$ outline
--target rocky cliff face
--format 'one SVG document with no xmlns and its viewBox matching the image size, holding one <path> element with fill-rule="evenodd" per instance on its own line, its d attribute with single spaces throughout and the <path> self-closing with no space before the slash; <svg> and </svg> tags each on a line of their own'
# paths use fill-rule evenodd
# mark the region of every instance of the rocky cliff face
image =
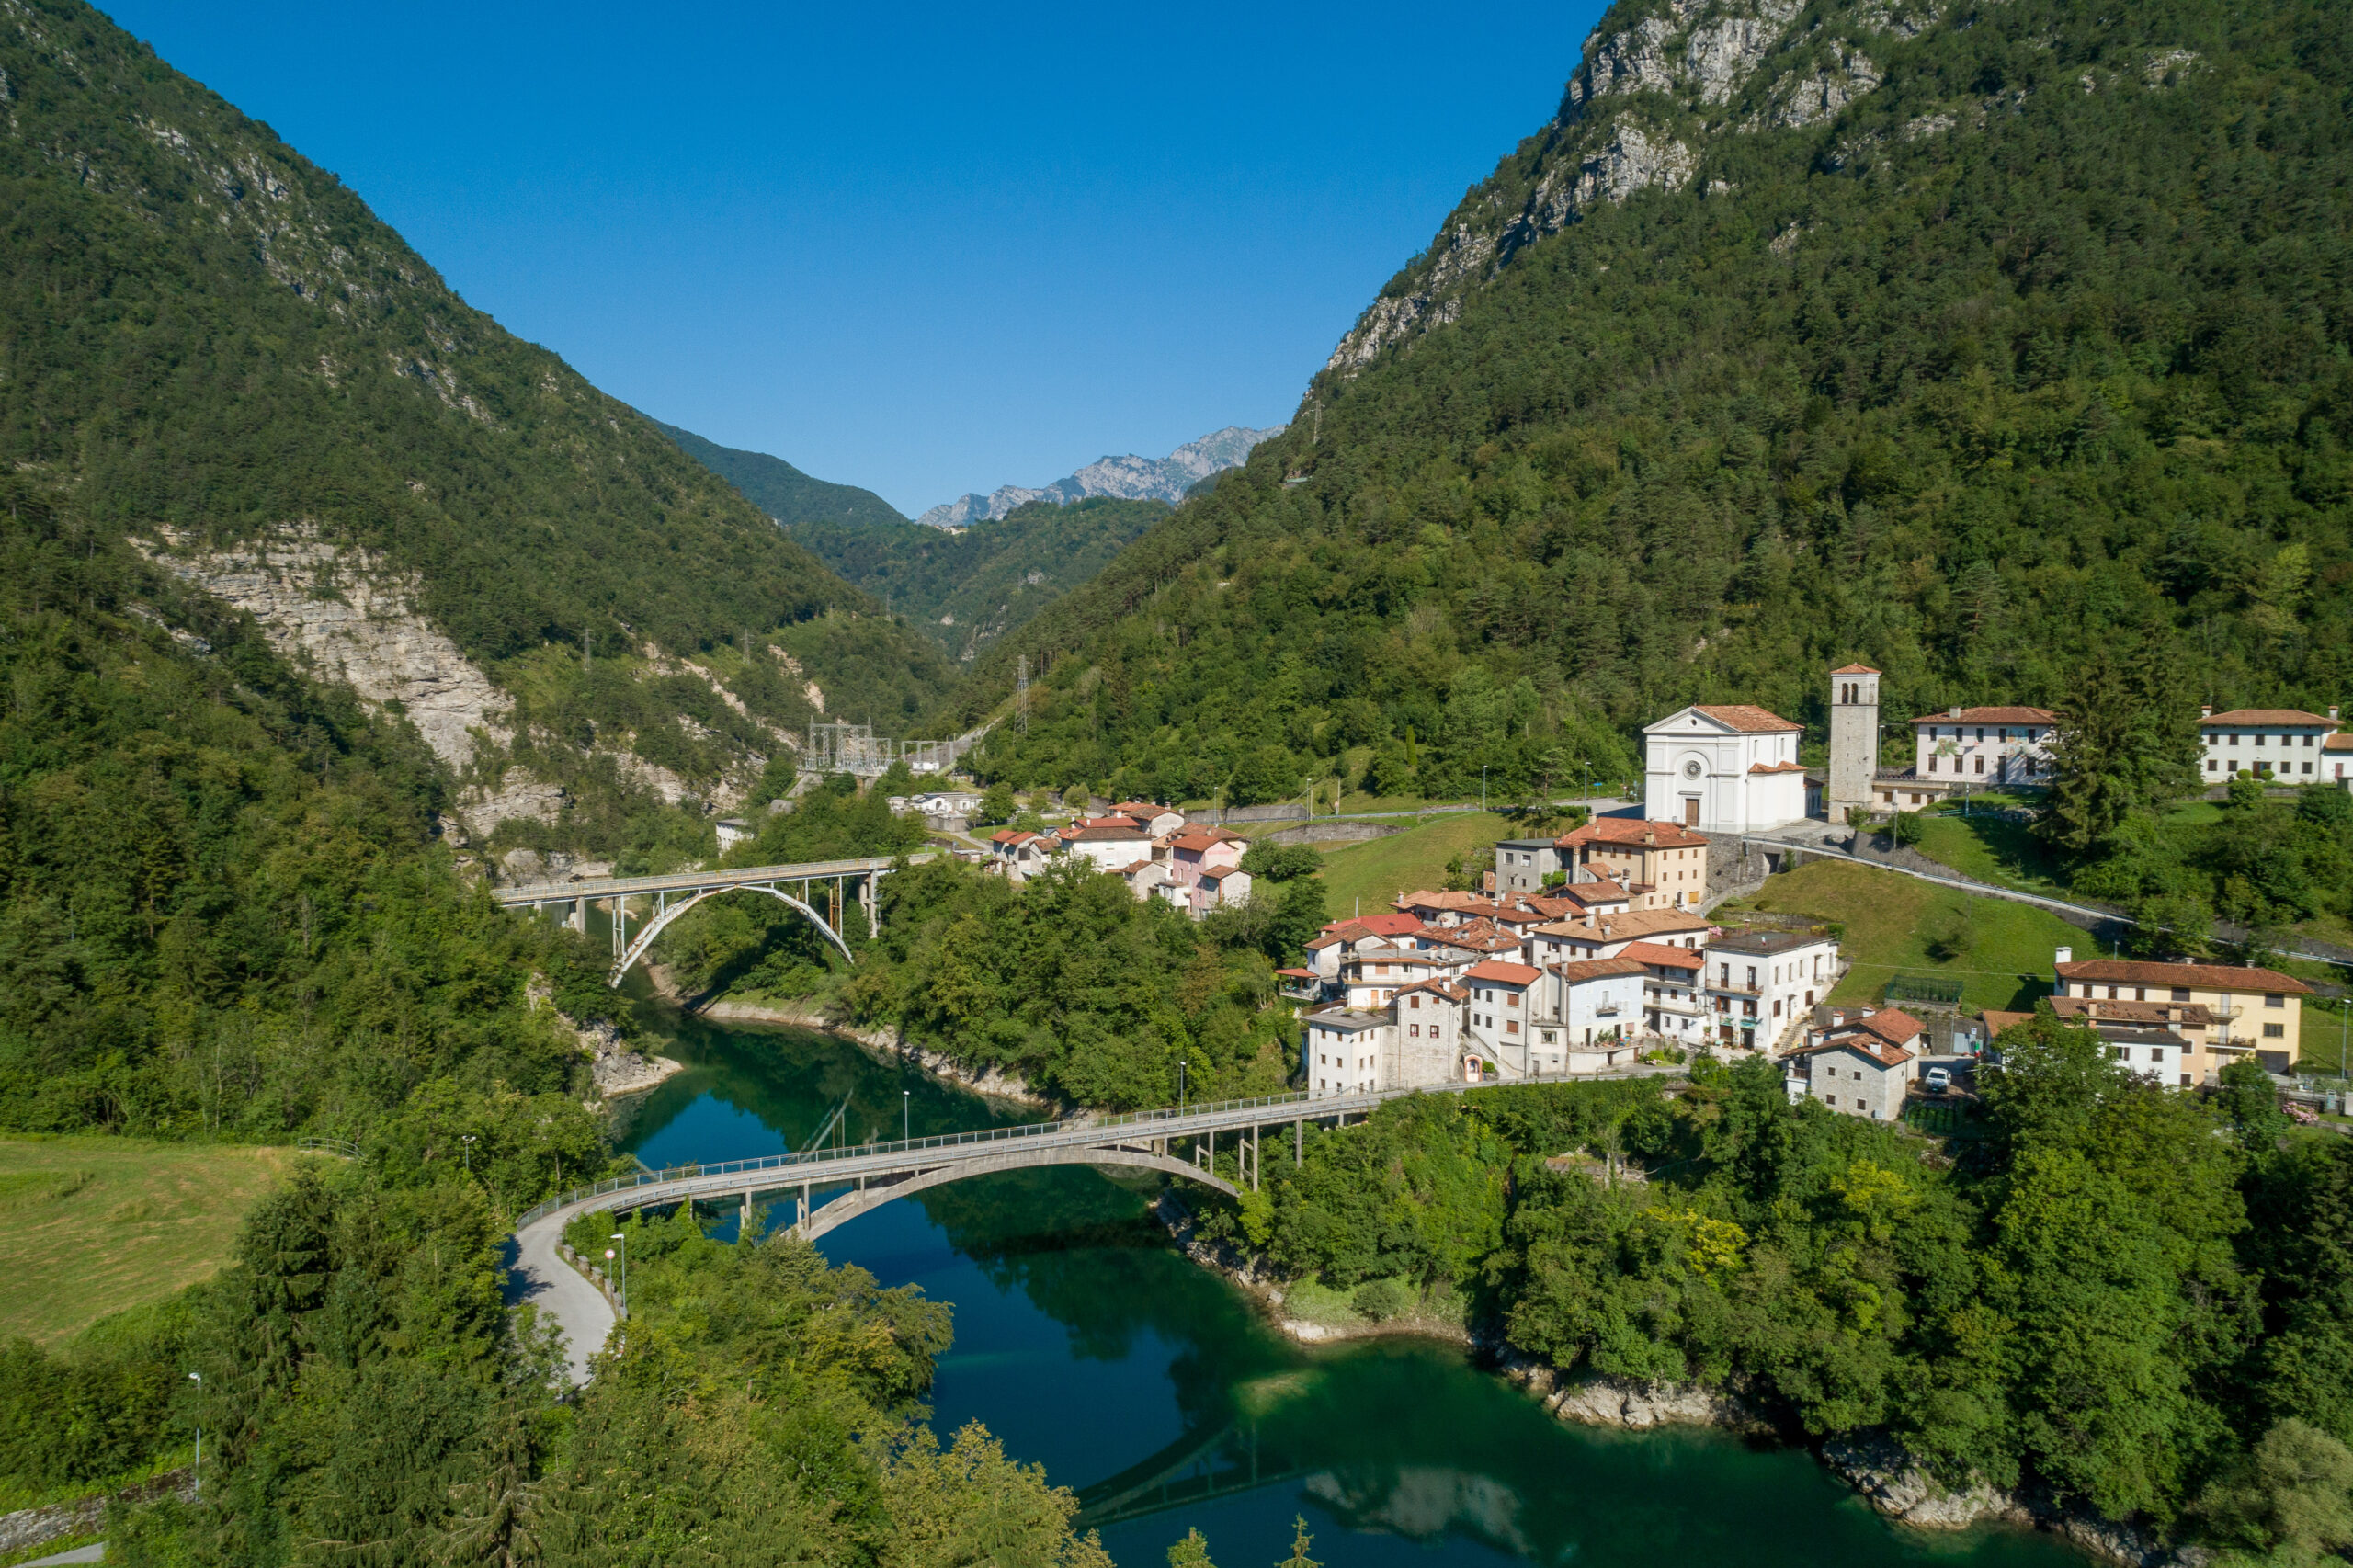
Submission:
<svg viewBox="0 0 2353 1568">
<path fill-rule="evenodd" d="M 1614 7 L 1588 39 L 1554 119 L 1465 198 L 1426 254 L 1387 288 L 1333 352 L 1326 372 L 1351 375 L 1399 343 L 1457 320 L 1464 293 L 1495 276 L 1518 249 L 1569 227 L 1584 210 L 1655 190 L 1698 199 L 1733 187 L 1699 178 L 1712 149 L 1722 138 L 1800 130 L 1836 119 L 1883 79 L 1872 53 L 1938 24 L 1940 0 L 1834 1 L 1806 9 L 1796 0 L 1647 0 Z"/>
<path fill-rule="evenodd" d="M 963 527 L 1005 517 L 1020 505 L 1045 499 L 1063 505 L 1094 496 L 1178 502 L 1199 481 L 1244 462 L 1254 446 L 1282 433 L 1286 426 L 1257 429 L 1228 427 L 1180 447 L 1164 459 L 1152 460 L 1134 455 L 1107 456 L 1042 488 L 1005 485 L 985 495 L 975 492 L 927 510 L 915 520 L 936 527 Z"/>
</svg>

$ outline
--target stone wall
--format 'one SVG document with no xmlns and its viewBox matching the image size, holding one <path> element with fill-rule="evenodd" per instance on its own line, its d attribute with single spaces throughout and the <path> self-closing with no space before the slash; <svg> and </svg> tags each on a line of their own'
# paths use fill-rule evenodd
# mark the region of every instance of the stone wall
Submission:
<svg viewBox="0 0 2353 1568">
<path fill-rule="evenodd" d="M 1258 841 L 1278 844 L 1303 844 L 1363 842 L 1397 835 L 1406 830 L 1392 824 L 1369 822 L 1336 821 L 1305 824 L 1259 835 Z"/>
</svg>

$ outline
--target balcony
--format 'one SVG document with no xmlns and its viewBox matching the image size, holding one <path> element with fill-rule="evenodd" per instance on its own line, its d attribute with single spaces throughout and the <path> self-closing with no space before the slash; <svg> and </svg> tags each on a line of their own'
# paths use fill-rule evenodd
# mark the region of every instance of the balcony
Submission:
<svg viewBox="0 0 2353 1568">
<path fill-rule="evenodd" d="M 1594 1017 L 1617 1017 L 1620 1011 L 1620 1005 L 1615 1002 L 1606 1002 L 1594 1008 Z"/>
<path fill-rule="evenodd" d="M 1712 992 L 1721 992 L 1747 996 L 1759 996 L 1763 994 L 1763 986 L 1754 983 L 1717 980 L 1707 982 L 1706 989 Z"/>
</svg>

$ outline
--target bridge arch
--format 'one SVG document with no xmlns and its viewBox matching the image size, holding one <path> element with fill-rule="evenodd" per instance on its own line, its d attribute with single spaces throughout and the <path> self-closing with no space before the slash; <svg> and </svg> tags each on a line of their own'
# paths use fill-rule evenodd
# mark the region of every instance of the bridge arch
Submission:
<svg viewBox="0 0 2353 1568">
<path fill-rule="evenodd" d="M 1183 1177 L 1238 1199 L 1240 1188 L 1194 1164 L 1174 1156 L 1129 1148 L 1049 1148 L 1009 1151 L 983 1159 L 947 1162 L 888 1185 L 848 1190 L 816 1207 L 792 1229 L 810 1242 L 846 1223 L 888 1203 L 931 1187 L 980 1176 L 1012 1170 L 1071 1165 L 1116 1165 L 1154 1170 Z"/>
<path fill-rule="evenodd" d="M 617 987 L 668 925 L 707 899 L 735 892 L 761 892 L 773 896 L 801 913 L 852 964 L 856 959 L 845 941 L 809 903 L 771 884 L 746 883 L 704 889 L 691 897 L 663 908 L 642 927 L 613 966 L 608 985 Z"/>
</svg>

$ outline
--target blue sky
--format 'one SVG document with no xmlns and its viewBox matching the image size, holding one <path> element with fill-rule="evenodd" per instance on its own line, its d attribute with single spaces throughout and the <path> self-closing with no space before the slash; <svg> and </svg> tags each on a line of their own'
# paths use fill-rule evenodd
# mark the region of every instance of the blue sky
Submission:
<svg viewBox="0 0 2353 1568">
<path fill-rule="evenodd" d="M 1461 13 L 1383 5 L 1062 8 L 542 6 L 121 0 L 112 17 L 352 185 L 474 304 L 563 356 L 612 394 L 725 444 L 772 452 L 821 477 L 870 486 L 909 514 L 969 489 L 1049 482 L 1107 452 L 1158 454 L 1212 428 L 1288 420 L 1306 381 L 1388 276 L 1427 240 L 1455 199 L 1550 115 L 1601 5 L 1504 1 Z"/>
</svg>

